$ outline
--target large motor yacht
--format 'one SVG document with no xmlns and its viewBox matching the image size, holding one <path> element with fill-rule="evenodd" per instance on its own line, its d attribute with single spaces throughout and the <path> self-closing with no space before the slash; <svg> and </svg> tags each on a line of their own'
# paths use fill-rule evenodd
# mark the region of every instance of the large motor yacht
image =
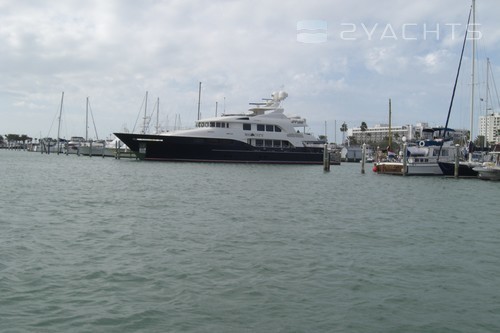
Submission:
<svg viewBox="0 0 500 333">
<path fill-rule="evenodd" d="M 250 103 L 251 107 L 247 112 L 239 114 L 224 114 L 218 117 L 197 120 L 194 128 L 186 130 L 180 130 L 158 134 L 113 133 L 120 139 L 134 152 L 139 159 L 168 161 L 215 162 L 272 163 L 281 164 L 323 164 L 323 157 L 324 143 L 306 131 L 307 126 L 306 119 L 299 117 L 290 117 L 285 115 L 281 104 L 288 94 L 282 91 L 271 94 L 273 98 L 265 99 L 259 103 Z"/>
</svg>

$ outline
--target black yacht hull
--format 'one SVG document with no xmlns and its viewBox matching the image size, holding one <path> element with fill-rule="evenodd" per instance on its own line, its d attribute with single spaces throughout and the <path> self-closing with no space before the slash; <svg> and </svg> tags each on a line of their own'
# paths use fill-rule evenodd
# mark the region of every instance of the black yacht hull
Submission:
<svg viewBox="0 0 500 333">
<path fill-rule="evenodd" d="M 461 177 L 476 177 L 478 176 L 478 172 L 472 169 L 478 165 L 471 165 L 467 163 L 463 163 L 459 163 L 458 170 L 458 176 Z M 454 176 L 455 172 L 455 163 L 453 162 L 438 162 L 438 164 L 443 173 L 443 175 L 450 176 Z"/>
<path fill-rule="evenodd" d="M 203 162 L 259 163 L 268 164 L 323 164 L 323 148 L 317 147 L 284 148 L 262 147 L 255 147 L 240 141 L 228 139 L 173 136 L 123 133 L 115 133 L 115 135 L 133 151 L 139 159 L 147 160 L 168 161 Z"/>
</svg>

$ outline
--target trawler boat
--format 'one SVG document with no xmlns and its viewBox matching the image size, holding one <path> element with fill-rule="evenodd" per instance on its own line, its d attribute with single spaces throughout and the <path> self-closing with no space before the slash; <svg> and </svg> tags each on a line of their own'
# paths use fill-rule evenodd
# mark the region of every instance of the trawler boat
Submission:
<svg viewBox="0 0 500 333">
<path fill-rule="evenodd" d="M 406 156 L 406 162 L 393 160 L 377 162 L 374 166 L 373 171 L 380 174 L 413 175 L 444 175 L 438 164 L 438 161 L 454 161 L 456 153 L 456 149 L 451 140 L 434 139 L 432 140 L 425 140 L 419 141 L 417 145 L 407 147 Z"/>
<path fill-rule="evenodd" d="M 71 137 L 66 146 L 66 153 L 69 154 L 78 154 L 79 152 L 79 148 L 86 142 L 84 138 L 79 136 L 74 136 L 72 137 Z"/>
<path fill-rule="evenodd" d="M 299 117 L 290 117 L 285 115 L 281 103 L 289 95 L 285 92 L 272 93 L 272 99 L 266 99 L 261 103 L 251 103 L 251 107 L 247 112 L 239 114 L 225 114 L 219 117 L 197 120 L 194 128 L 152 135 L 153 134 L 113 133 L 134 152 L 139 159 L 165 161 L 218 162 L 263 163 L 272 164 L 322 164 L 324 143 L 305 130 L 307 126 L 306 119 Z"/>
</svg>

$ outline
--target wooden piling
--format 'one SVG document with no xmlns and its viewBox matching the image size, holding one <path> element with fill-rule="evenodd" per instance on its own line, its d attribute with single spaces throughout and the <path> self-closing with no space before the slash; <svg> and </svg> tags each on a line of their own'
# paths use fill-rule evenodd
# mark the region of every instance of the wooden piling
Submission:
<svg viewBox="0 0 500 333">
<path fill-rule="evenodd" d="M 403 144 L 403 157 L 402 155 L 403 162 L 403 166 L 402 175 L 405 176 L 407 175 L 407 144 L 405 141 Z"/>
<path fill-rule="evenodd" d="M 330 170 L 330 156 L 328 150 L 328 145 L 326 142 L 324 145 L 323 163 L 323 168 L 325 172 L 329 172 Z"/>
<path fill-rule="evenodd" d="M 365 174 L 365 169 L 366 153 L 366 143 L 363 143 L 362 148 L 361 166 L 361 173 L 364 174 Z"/>
</svg>

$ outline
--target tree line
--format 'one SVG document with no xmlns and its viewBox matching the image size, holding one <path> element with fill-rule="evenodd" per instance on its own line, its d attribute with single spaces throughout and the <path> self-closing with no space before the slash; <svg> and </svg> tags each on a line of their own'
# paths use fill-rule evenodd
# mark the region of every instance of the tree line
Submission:
<svg viewBox="0 0 500 333">
<path fill-rule="evenodd" d="M 9 143 L 23 143 L 23 145 L 27 143 L 25 142 L 31 142 L 33 139 L 27 135 L 23 134 L 22 135 L 16 134 L 7 134 L 3 136 L 1 134 L 0 137 L 0 144 Z"/>
</svg>

